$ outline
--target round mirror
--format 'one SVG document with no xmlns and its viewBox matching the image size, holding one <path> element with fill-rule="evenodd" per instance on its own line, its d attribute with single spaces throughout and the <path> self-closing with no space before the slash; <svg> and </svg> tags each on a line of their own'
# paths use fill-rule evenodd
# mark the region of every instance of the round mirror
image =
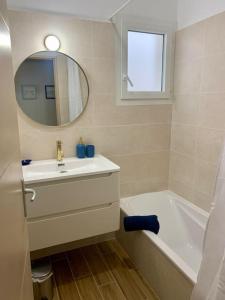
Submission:
<svg viewBox="0 0 225 300">
<path fill-rule="evenodd" d="M 42 51 L 32 55 L 22 62 L 15 75 L 15 83 L 17 103 L 25 114 L 35 121 L 42 124 L 50 126 L 60 126 L 70 123 L 79 117 L 84 110 L 87 104 L 89 95 L 89 88 L 87 78 L 83 70 L 77 62 L 70 57 L 60 52 Z"/>
</svg>

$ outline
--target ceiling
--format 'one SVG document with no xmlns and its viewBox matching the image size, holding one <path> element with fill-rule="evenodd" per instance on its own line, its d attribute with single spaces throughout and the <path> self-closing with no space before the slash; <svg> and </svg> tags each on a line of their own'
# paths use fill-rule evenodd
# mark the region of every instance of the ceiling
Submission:
<svg viewBox="0 0 225 300">
<path fill-rule="evenodd" d="M 9 9 L 26 10 L 31 10 L 51 12 L 58 13 L 68 14 L 90 19 L 103 20 L 108 20 L 112 15 L 115 11 L 127 2 L 127 0 L 62 0 L 7 0 Z"/>
</svg>

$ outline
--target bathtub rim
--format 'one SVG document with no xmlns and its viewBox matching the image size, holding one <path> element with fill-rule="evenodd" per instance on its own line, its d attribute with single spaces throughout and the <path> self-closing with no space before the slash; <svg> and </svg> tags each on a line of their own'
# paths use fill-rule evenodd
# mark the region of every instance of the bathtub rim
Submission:
<svg viewBox="0 0 225 300">
<path fill-rule="evenodd" d="M 153 233 L 148 231 L 142 230 L 143 234 L 149 238 L 155 245 L 173 264 L 191 283 L 195 285 L 197 282 L 197 273 L 193 271 L 193 270 L 177 253 L 168 246 L 167 245 L 163 240 Z M 129 215 L 124 204 L 132 199 L 133 199 L 138 196 L 142 196 L 150 194 L 155 194 L 164 193 L 171 197 L 175 198 L 178 202 L 180 202 L 193 209 L 198 213 L 208 219 L 209 217 L 209 213 L 187 200 L 175 193 L 169 190 L 164 190 L 164 191 L 144 193 L 133 196 L 122 198 L 120 201 L 120 208 L 127 217 Z M 203 227 L 203 225 L 202 224 L 198 222 L 199 226 Z"/>
</svg>

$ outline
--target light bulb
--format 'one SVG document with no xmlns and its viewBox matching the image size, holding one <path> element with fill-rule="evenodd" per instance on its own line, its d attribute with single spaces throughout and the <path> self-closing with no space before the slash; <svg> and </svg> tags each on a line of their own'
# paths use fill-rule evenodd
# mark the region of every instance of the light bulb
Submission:
<svg viewBox="0 0 225 300">
<path fill-rule="evenodd" d="M 44 40 L 44 44 L 46 48 L 47 49 L 51 51 L 55 51 L 59 50 L 61 43 L 60 45 L 60 40 L 58 39 L 59 38 L 53 35 L 49 35 L 47 36 L 46 36 Z"/>
</svg>

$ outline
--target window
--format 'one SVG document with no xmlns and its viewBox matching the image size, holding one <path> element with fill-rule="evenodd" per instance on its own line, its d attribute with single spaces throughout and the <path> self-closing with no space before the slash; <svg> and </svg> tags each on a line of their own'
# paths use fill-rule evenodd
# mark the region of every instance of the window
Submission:
<svg viewBox="0 0 225 300">
<path fill-rule="evenodd" d="M 135 100 L 140 103 L 143 99 L 146 104 L 155 99 L 159 100 L 161 99 L 165 101 L 170 98 L 170 79 L 171 69 L 170 71 L 172 53 L 171 46 L 172 26 L 159 24 L 154 25 L 148 20 L 135 21 L 134 19 L 128 19 L 124 18 L 121 23 L 122 37 L 122 42 L 120 46 L 120 62 L 121 62 L 118 75 L 118 86 L 119 104 L 123 104 L 129 100 Z"/>
<path fill-rule="evenodd" d="M 127 86 L 129 92 L 162 92 L 163 86 L 163 63 L 164 41 L 164 34 L 158 34 L 148 33 L 142 32 L 128 31 L 128 75 L 130 80 L 128 80 L 128 88 Z"/>
</svg>

